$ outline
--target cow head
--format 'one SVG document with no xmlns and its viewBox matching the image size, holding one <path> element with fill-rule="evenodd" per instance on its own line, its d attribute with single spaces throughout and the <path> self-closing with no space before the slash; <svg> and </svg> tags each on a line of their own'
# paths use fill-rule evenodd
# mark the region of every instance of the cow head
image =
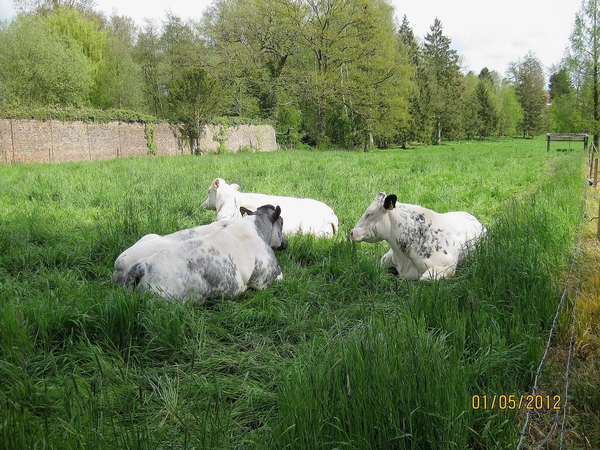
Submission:
<svg viewBox="0 0 600 450">
<path fill-rule="evenodd" d="M 274 250 L 284 250 L 288 245 L 288 241 L 283 235 L 282 231 L 283 227 L 283 219 L 281 216 L 281 209 L 279 206 L 275 207 L 271 205 L 262 205 L 254 212 L 244 207 L 240 207 L 240 212 L 243 217 L 250 216 L 255 216 L 255 223 L 258 233 L 269 246 Z"/>
<path fill-rule="evenodd" d="M 227 204 L 234 204 L 236 194 L 239 189 L 239 185 L 235 184 L 228 185 L 223 178 L 215 178 L 208 190 L 208 196 L 202 205 L 206 209 L 219 211 Z M 232 216 L 237 215 L 237 206 L 234 211 L 232 210 L 230 214 L 232 217 L 221 217 L 221 219 L 228 218 L 240 218 Z"/>
<path fill-rule="evenodd" d="M 384 192 L 380 192 L 376 196 L 374 200 L 353 229 L 350 234 L 351 238 L 358 243 L 363 241 L 371 243 L 377 242 L 383 239 L 381 232 L 385 231 L 385 227 L 389 227 L 389 220 L 386 220 L 389 212 L 395 208 L 397 199 L 396 195 L 388 195 Z"/>
</svg>

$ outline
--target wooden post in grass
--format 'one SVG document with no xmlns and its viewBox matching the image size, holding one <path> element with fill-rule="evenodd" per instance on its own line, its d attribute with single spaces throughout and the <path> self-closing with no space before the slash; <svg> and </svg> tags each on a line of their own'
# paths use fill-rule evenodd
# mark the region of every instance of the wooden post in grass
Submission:
<svg viewBox="0 0 600 450">
<path fill-rule="evenodd" d="M 600 241 L 600 200 L 599 202 L 598 216 L 597 221 L 598 222 L 597 229 L 597 240 Z"/>
<path fill-rule="evenodd" d="M 594 158 L 593 167 L 593 181 L 595 187 L 597 185 L 598 177 L 598 158 Z"/>
</svg>

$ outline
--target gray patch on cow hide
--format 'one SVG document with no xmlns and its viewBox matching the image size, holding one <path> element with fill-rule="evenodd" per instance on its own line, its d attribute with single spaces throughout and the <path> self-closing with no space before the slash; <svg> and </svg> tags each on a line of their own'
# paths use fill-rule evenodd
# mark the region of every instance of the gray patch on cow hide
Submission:
<svg viewBox="0 0 600 450">
<path fill-rule="evenodd" d="M 442 248 L 439 237 L 443 230 L 441 229 L 432 229 L 432 222 L 426 223 L 425 216 L 423 213 L 416 213 L 408 210 L 402 212 L 402 218 L 397 224 L 399 234 L 396 238 L 396 242 L 401 252 L 408 256 L 413 252 L 421 258 L 427 259 L 431 257 L 434 252 L 439 252 Z"/>
</svg>

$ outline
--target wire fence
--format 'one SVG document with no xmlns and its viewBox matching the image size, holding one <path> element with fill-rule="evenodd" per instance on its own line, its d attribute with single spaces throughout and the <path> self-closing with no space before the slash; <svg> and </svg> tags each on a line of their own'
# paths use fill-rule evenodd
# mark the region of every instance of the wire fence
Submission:
<svg viewBox="0 0 600 450">
<path fill-rule="evenodd" d="M 583 250 L 583 226 L 585 222 L 588 192 L 590 184 L 586 180 L 574 242 L 574 247 L 569 272 L 563 287 L 561 295 L 549 334 L 545 350 L 535 374 L 532 395 L 536 397 L 541 373 L 547 361 L 550 350 L 557 328 L 558 321 L 570 292 L 574 290 L 574 296 L 572 306 L 572 314 L 570 319 L 571 331 L 567 362 L 564 373 L 564 384 L 562 408 L 556 411 L 554 419 L 547 434 L 537 446 L 539 450 L 553 437 L 560 424 L 559 448 L 563 449 L 566 423 L 568 414 L 569 383 L 575 343 L 575 330 L 577 318 L 577 306 L 581 284 L 581 273 Z M 523 427 L 520 432 L 520 437 L 516 449 L 520 450 L 523 446 L 527 437 L 531 418 L 532 410 L 528 409 Z"/>
</svg>

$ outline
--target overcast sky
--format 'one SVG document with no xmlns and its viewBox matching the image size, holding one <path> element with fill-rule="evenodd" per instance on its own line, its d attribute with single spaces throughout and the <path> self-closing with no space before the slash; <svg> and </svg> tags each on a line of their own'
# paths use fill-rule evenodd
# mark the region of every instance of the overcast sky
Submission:
<svg viewBox="0 0 600 450">
<path fill-rule="evenodd" d="M 463 57 L 463 68 L 478 73 L 484 67 L 495 70 L 504 76 L 509 63 L 524 57 L 530 51 L 534 52 L 545 68 L 559 63 L 568 45 L 576 14 L 581 8 L 581 0 L 505 0 L 501 2 L 488 2 L 480 0 L 392 0 L 399 23 L 406 16 L 416 36 L 422 39 L 428 32 L 436 17 L 442 22 L 444 35 L 452 39 L 452 47 Z M 131 17 L 142 26 L 145 17 L 159 22 L 165 18 L 167 10 L 184 19 L 199 19 L 212 0 L 96 0 L 96 10 L 103 11 L 108 17 L 115 10 L 117 14 Z M 0 20 L 10 19 L 14 14 L 11 0 L 0 0 Z"/>
</svg>

